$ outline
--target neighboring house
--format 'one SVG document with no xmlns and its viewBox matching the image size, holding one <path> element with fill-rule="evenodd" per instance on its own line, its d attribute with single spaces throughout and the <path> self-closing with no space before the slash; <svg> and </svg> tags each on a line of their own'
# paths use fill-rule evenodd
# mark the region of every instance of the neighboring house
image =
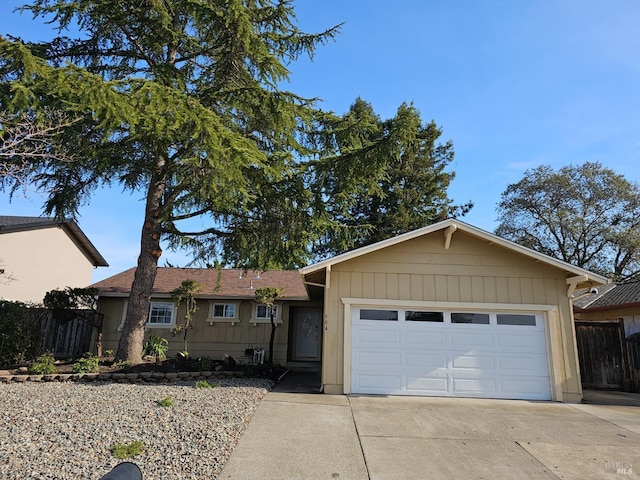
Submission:
<svg viewBox="0 0 640 480">
<path fill-rule="evenodd" d="M 70 220 L 59 222 L 52 218 L 40 217 L 0 216 L 0 270 L 4 270 L 0 277 L 0 299 L 41 303 L 47 291 L 69 287 L 85 287 L 91 282 L 93 268 L 108 265 L 106 261 L 74 221 Z"/>
<path fill-rule="evenodd" d="M 574 333 L 571 299 L 575 289 L 607 283 L 606 278 L 533 251 L 459 221 L 450 219 L 312 265 L 301 269 L 313 299 L 317 295 L 324 298 L 322 380 L 324 393 L 345 393 L 512 398 L 580 402 L 582 394 Z"/>
<path fill-rule="evenodd" d="M 573 303 L 583 387 L 608 388 L 640 391 L 640 281 L 607 285 L 578 292 Z"/>
<path fill-rule="evenodd" d="M 233 356 L 238 362 L 246 362 L 245 351 L 249 348 L 263 348 L 267 359 L 271 325 L 268 307 L 255 302 L 255 290 L 264 287 L 283 288 L 282 296 L 276 300 L 274 316 L 277 327 L 274 345 L 274 363 L 283 365 L 295 362 L 318 362 L 320 358 L 319 332 L 321 305 L 310 302 L 301 275 L 296 271 L 247 272 L 241 269 L 226 269 L 172 268 L 160 267 L 158 271 L 152 295 L 146 335 L 159 335 L 169 340 L 170 356 L 183 350 L 183 333 L 172 335 L 172 330 L 184 321 L 185 309 L 184 304 L 177 308 L 170 295 L 185 280 L 195 280 L 205 287 L 195 296 L 198 308 L 192 328 L 187 333 L 188 350 L 191 357 L 206 357 L 218 360 L 225 354 Z M 136 268 L 132 268 L 92 285 L 99 289 L 99 311 L 105 315 L 102 330 L 103 348 L 116 350 L 126 313 L 129 293 Z"/>
<path fill-rule="evenodd" d="M 321 362 L 321 389 L 327 394 L 377 394 L 478 397 L 580 402 L 582 394 L 571 303 L 574 290 L 606 284 L 608 279 L 541 254 L 454 219 L 447 220 L 293 271 L 243 274 L 242 270 L 158 269 L 146 334 L 160 334 L 170 340 L 171 354 L 182 349 L 182 336 L 172 337 L 170 331 L 185 311 L 176 311 L 169 294 L 187 278 L 207 285 L 198 297 L 199 312 L 189 338 L 189 354 L 214 358 L 226 353 L 242 361 L 246 347 L 267 347 L 270 328 L 265 308 L 253 301 L 255 289 L 265 286 L 284 287 L 284 296 L 278 305 L 275 363 L 292 366 Z M 126 310 L 126 301 L 134 273 L 133 269 L 93 285 L 100 289 L 100 309 L 105 315 L 103 347 L 115 349 Z"/>
</svg>

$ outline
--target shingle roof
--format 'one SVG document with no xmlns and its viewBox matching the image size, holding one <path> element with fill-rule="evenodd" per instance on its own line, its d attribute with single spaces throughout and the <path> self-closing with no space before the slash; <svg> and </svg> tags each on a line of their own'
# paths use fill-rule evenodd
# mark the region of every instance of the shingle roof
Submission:
<svg viewBox="0 0 640 480">
<path fill-rule="evenodd" d="M 160 295 L 167 295 L 180 286 L 182 282 L 187 279 L 194 280 L 206 286 L 196 297 L 227 298 L 254 298 L 256 290 L 263 287 L 272 287 L 283 288 L 283 297 L 289 300 L 309 300 L 308 294 L 301 273 L 292 270 L 259 272 L 234 269 L 179 268 L 159 267 L 153 289 L 153 294 Z M 99 290 L 101 296 L 125 296 L 129 294 L 136 269 L 135 267 L 91 285 Z"/>
<path fill-rule="evenodd" d="M 0 234 L 26 231 L 47 228 L 62 228 L 83 253 L 90 259 L 94 266 L 109 266 L 107 262 L 73 219 L 67 219 L 60 221 L 50 217 L 5 216 L 0 216 Z"/>
<path fill-rule="evenodd" d="M 605 287 L 598 287 L 598 294 L 590 294 L 578 300 L 574 301 L 574 307 L 580 311 L 591 311 L 608 309 L 616 307 L 625 307 L 640 306 L 640 281 L 635 282 L 621 283 Z"/>
<path fill-rule="evenodd" d="M 57 222 L 54 218 L 46 217 L 13 216 L 0 216 L 0 230 L 6 231 L 9 230 L 22 230 L 34 226 L 50 226 L 57 225 L 62 222 Z"/>
</svg>

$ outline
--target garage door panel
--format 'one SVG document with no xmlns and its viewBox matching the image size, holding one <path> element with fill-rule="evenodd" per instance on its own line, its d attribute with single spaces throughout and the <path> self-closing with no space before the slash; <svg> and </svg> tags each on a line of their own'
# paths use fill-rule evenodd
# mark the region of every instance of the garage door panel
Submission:
<svg viewBox="0 0 640 480">
<path fill-rule="evenodd" d="M 542 400 L 551 398 L 545 326 L 541 316 L 536 316 L 536 325 L 499 325 L 495 323 L 495 314 L 485 314 L 493 319 L 490 324 L 465 324 L 461 323 L 405 321 L 404 310 L 394 307 L 399 313 L 397 321 L 361 321 L 356 308 L 352 321 L 352 355 L 351 392 L 358 393 L 407 395 L 425 395 L 497 398 L 516 398 Z"/>
<path fill-rule="evenodd" d="M 402 357 L 401 353 L 397 352 L 371 351 L 360 351 L 357 356 L 356 366 L 363 369 L 378 368 L 387 369 L 395 367 L 396 369 L 400 367 L 402 362 L 401 357 Z"/>
<path fill-rule="evenodd" d="M 539 332 L 535 334 L 530 334 L 518 335 L 515 333 L 507 333 L 501 332 L 496 335 L 496 346 L 507 348 L 516 348 L 537 351 L 546 346 L 546 343 L 543 334 L 545 332 Z"/>
<path fill-rule="evenodd" d="M 410 368 L 412 367 L 416 367 L 424 369 L 442 368 L 446 368 L 448 363 L 448 355 L 444 352 L 418 352 L 420 353 L 407 352 L 405 355 L 405 365 Z"/>
<path fill-rule="evenodd" d="M 454 378 L 452 382 L 452 393 L 455 394 L 471 395 L 476 396 L 496 396 L 497 392 L 496 384 L 496 380 L 485 378 Z"/>
<path fill-rule="evenodd" d="M 449 390 L 447 377 L 422 377 L 407 376 L 406 379 L 405 391 L 410 394 L 423 395 L 440 395 L 447 394 Z"/>
<path fill-rule="evenodd" d="M 398 330 L 374 328 L 368 328 L 365 327 L 357 330 L 357 335 L 355 339 L 356 345 L 371 345 L 375 344 L 389 346 L 401 344 L 401 334 Z"/>
<path fill-rule="evenodd" d="M 501 355 L 498 359 L 498 369 L 503 372 L 519 372 L 526 375 L 538 374 L 545 371 L 547 367 L 547 358 L 540 355 L 524 355 Z"/>
<path fill-rule="evenodd" d="M 492 356 L 480 355 L 472 355 L 468 354 L 464 355 L 453 356 L 451 360 L 451 366 L 453 370 L 464 370 L 493 371 L 496 367 L 496 361 Z"/>
<path fill-rule="evenodd" d="M 533 379 L 526 380 L 518 379 L 504 379 L 501 381 L 502 393 L 506 396 L 512 398 L 525 398 L 533 400 L 548 400 L 549 398 L 545 392 L 547 388 L 548 378 L 541 378 L 537 380 Z"/>
<path fill-rule="evenodd" d="M 363 374 L 358 376 L 357 382 L 359 393 L 395 393 L 401 391 L 401 377 L 397 375 L 369 374 Z"/>
<path fill-rule="evenodd" d="M 446 344 L 447 340 L 447 333 L 440 331 L 416 330 L 404 331 L 404 341 L 407 346 L 420 346 L 435 345 L 437 346 Z"/>
<path fill-rule="evenodd" d="M 486 333 L 466 332 L 463 329 L 465 325 L 454 325 L 450 334 L 451 345 L 455 347 L 473 347 L 477 348 L 484 347 L 492 347 L 494 343 L 494 336 L 489 332 Z M 458 329 L 460 330 L 458 332 L 454 331 Z"/>
</svg>

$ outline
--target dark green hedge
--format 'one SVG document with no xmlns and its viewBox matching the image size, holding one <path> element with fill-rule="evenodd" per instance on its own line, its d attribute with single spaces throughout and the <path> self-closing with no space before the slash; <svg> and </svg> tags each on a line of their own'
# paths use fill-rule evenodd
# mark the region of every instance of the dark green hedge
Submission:
<svg viewBox="0 0 640 480">
<path fill-rule="evenodd" d="M 43 318 L 47 313 L 47 309 L 32 307 L 25 303 L 0 300 L 0 365 L 7 365 L 32 360 L 42 353 L 41 323 Z"/>
</svg>

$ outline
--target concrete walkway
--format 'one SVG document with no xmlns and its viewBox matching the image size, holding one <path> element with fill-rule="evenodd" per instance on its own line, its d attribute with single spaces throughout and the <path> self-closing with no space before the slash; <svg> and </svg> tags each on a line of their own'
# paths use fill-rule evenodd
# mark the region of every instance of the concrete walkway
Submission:
<svg viewBox="0 0 640 480">
<path fill-rule="evenodd" d="M 272 392 L 264 398 L 219 478 L 248 480 L 277 479 L 449 479 L 581 479 L 607 479 L 636 478 L 640 470 L 640 406 L 574 405 L 546 402 L 418 397 L 349 396 Z"/>
</svg>

